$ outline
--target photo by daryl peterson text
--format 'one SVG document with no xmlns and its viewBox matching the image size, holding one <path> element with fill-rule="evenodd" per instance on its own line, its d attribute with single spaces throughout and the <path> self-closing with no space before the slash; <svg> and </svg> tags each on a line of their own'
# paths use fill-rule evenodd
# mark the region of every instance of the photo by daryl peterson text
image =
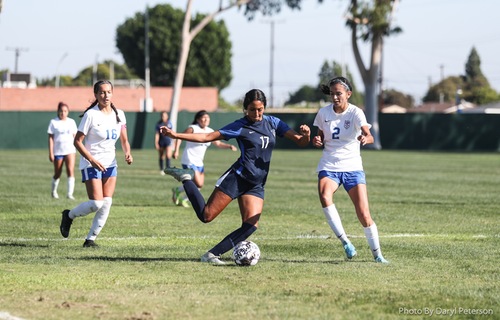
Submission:
<svg viewBox="0 0 500 320">
<path fill-rule="evenodd" d="M 438 307 L 432 308 L 427 307 L 419 308 L 410 308 L 400 307 L 399 310 L 399 314 L 410 315 L 421 315 L 434 316 L 432 315 L 441 316 L 468 315 L 493 315 L 494 313 L 493 309 L 481 308 L 465 308 L 461 307 L 449 308 L 442 308 Z"/>
</svg>

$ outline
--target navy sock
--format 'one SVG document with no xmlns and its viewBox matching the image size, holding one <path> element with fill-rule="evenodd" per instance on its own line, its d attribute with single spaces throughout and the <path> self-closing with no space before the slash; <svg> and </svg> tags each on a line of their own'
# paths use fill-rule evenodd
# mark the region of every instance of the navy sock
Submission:
<svg viewBox="0 0 500 320">
<path fill-rule="evenodd" d="M 164 163 L 162 159 L 159 159 L 159 164 L 160 170 L 162 170 L 163 172 L 164 167 Z"/>
<path fill-rule="evenodd" d="M 241 227 L 231 233 L 227 236 L 218 244 L 209 251 L 215 255 L 219 256 L 223 254 L 232 249 L 235 245 L 241 241 L 245 240 L 258 229 L 256 226 L 248 223 L 243 223 Z"/>
<path fill-rule="evenodd" d="M 201 193 L 198 188 L 192 180 L 184 180 L 183 183 L 184 190 L 195 211 L 197 216 L 200 221 L 204 223 L 206 222 L 204 216 L 203 212 L 206 205 L 205 201 Z"/>
<path fill-rule="evenodd" d="M 166 167 L 169 168 L 171 167 L 171 160 L 172 159 L 168 158 L 166 160 Z"/>
</svg>

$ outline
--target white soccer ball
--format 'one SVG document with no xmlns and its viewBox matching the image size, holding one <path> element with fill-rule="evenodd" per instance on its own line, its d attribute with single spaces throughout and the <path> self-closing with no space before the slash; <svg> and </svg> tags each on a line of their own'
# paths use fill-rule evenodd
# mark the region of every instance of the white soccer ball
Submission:
<svg viewBox="0 0 500 320">
<path fill-rule="evenodd" d="M 236 264 L 240 266 L 251 266 L 256 265 L 260 258 L 260 250 L 258 246 L 254 242 L 250 241 L 240 241 L 233 249 L 232 257 Z"/>
</svg>

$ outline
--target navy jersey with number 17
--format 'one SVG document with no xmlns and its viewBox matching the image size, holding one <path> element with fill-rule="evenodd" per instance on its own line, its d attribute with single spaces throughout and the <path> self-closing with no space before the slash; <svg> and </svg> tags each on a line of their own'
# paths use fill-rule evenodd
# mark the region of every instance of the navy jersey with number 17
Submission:
<svg viewBox="0 0 500 320">
<path fill-rule="evenodd" d="M 238 120 L 225 126 L 219 130 L 225 140 L 236 138 L 241 154 L 237 161 L 231 167 L 243 178 L 249 182 L 256 184 L 260 183 L 265 184 L 269 170 L 272 154 L 276 141 L 276 135 L 282 137 L 291 128 L 277 117 L 264 115 L 262 121 L 252 122 L 245 117 Z"/>
</svg>

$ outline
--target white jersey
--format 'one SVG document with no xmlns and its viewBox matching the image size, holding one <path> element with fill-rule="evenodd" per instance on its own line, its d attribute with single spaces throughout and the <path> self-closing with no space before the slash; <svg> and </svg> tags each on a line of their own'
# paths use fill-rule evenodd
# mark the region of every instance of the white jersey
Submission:
<svg viewBox="0 0 500 320">
<path fill-rule="evenodd" d="M 47 133 L 53 136 L 53 152 L 55 156 L 61 156 L 76 153 L 76 149 L 74 146 L 74 137 L 77 131 L 77 126 L 75 121 L 71 118 L 66 118 L 66 120 L 62 120 L 57 117 L 50 121 Z"/>
<path fill-rule="evenodd" d="M 317 167 L 317 172 L 324 170 L 338 172 L 346 172 L 363 170 L 362 161 L 360 153 L 360 142 L 356 139 L 361 133 L 361 127 L 364 126 L 372 127 L 367 122 L 365 115 L 361 109 L 349 103 L 347 110 L 340 114 L 335 113 L 332 103 L 320 109 L 315 118 L 313 125 L 323 131 L 324 135 L 324 139 L 323 143 L 324 147 L 322 156 Z"/>
<path fill-rule="evenodd" d="M 124 112 L 121 110 L 117 110 L 120 121 L 121 122 L 117 123 L 115 111 L 105 114 L 99 110 L 97 105 L 85 112 L 85 113 L 77 129 L 85 135 L 85 147 L 92 155 L 99 162 L 106 168 L 117 166 L 115 151 L 115 145 L 120 136 L 122 126 L 126 125 L 126 120 Z M 91 163 L 82 156 L 81 155 L 79 169 L 82 170 L 91 167 Z"/>
<path fill-rule="evenodd" d="M 207 148 L 212 144 L 209 142 L 205 143 L 201 143 L 186 141 L 186 146 L 184 150 L 182 155 L 181 162 L 184 165 L 193 165 L 199 167 L 205 166 L 203 161 Z M 209 127 L 202 128 L 197 124 L 192 124 L 188 127 L 193 129 L 193 133 L 210 133 L 215 131 Z"/>
</svg>

